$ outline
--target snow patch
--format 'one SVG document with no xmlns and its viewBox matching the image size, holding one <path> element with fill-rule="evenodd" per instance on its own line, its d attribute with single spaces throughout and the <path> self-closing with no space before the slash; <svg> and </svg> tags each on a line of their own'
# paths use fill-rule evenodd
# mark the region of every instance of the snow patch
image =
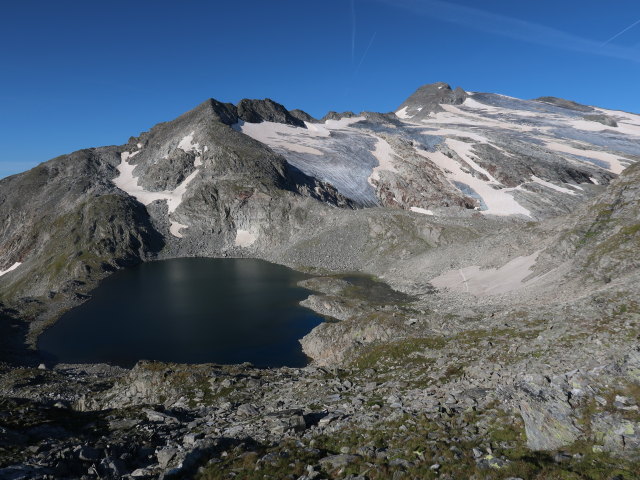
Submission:
<svg viewBox="0 0 640 480">
<path fill-rule="evenodd" d="M 500 268 L 482 269 L 478 266 L 472 266 L 446 272 L 430 281 L 435 288 L 445 288 L 453 291 L 466 292 L 476 296 L 484 296 L 501 294 L 521 289 L 534 280 L 523 282 L 531 273 L 531 269 L 535 264 L 540 250 L 530 255 L 517 257 L 510 261 Z"/>
<path fill-rule="evenodd" d="M 177 147 L 183 150 L 183 151 L 188 152 L 195 151 L 199 153 L 201 151 L 199 143 L 193 143 L 193 139 L 195 132 L 191 132 L 190 134 L 182 138 Z"/>
<path fill-rule="evenodd" d="M 184 228 L 188 228 L 188 226 L 180 223 L 176 221 L 170 220 L 170 233 L 176 237 L 179 238 L 183 238 L 183 235 L 179 232 Z"/>
<path fill-rule="evenodd" d="M 565 193 L 571 195 L 576 195 L 576 192 L 567 188 L 561 187 L 554 184 L 550 182 L 544 180 L 534 175 L 531 176 L 533 182 L 544 186 L 548 188 L 552 189 L 561 193 Z"/>
<path fill-rule="evenodd" d="M 140 153 L 140 150 L 133 152 L 122 152 L 121 154 L 121 158 L 123 161 L 127 161 L 131 158 L 132 158 L 139 153 Z"/>
<path fill-rule="evenodd" d="M 326 137 L 326 129 L 317 128 L 313 130 L 305 129 L 299 127 L 273 122 L 250 123 L 240 121 L 234 127 L 254 139 L 271 147 L 280 147 L 293 152 L 317 155 L 322 155 L 321 151 L 303 143 L 304 139 L 317 136 L 322 137 Z"/>
<path fill-rule="evenodd" d="M 19 267 L 22 263 L 23 262 L 15 262 L 15 263 L 5 270 L 0 270 L 0 276 L 2 276 L 14 270 Z"/>
<path fill-rule="evenodd" d="M 249 231 L 248 230 L 238 229 L 236 235 L 235 242 L 235 246 L 241 247 L 245 248 L 250 246 L 257 240 L 257 236 Z"/>
<path fill-rule="evenodd" d="M 376 136 L 377 140 L 373 154 L 379 162 L 378 166 L 373 168 L 373 171 L 367 180 L 370 185 L 374 186 L 373 181 L 379 181 L 381 170 L 396 172 L 397 171 L 394 165 L 393 158 L 395 155 L 392 148 L 386 140 L 385 140 Z"/>
<path fill-rule="evenodd" d="M 410 210 L 414 212 L 422 214 L 427 215 L 433 216 L 434 214 L 431 210 L 425 209 L 418 207 L 411 207 Z"/>
<path fill-rule="evenodd" d="M 331 135 L 330 130 L 323 125 L 308 122 L 304 122 L 306 127 L 308 131 L 312 133 L 312 135 L 318 137 L 328 137 Z"/>
<path fill-rule="evenodd" d="M 601 151 L 576 148 L 568 145 L 556 142 L 548 142 L 544 145 L 550 149 L 557 152 L 571 154 L 571 155 L 580 156 L 603 161 L 609 164 L 609 171 L 615 174 L 620 174 L 626 166 L 621 163 L 621 160 L 631 163 L 631 161 L 625 158 L 609 153 Z"/>
<path fill-rule="evenodd" d="M 589 177 L 590 181 L 594 184 L 596 185 L 600 185 L 599 181 L 595 178 L 593 177 Z"/>
<path fill-rule="evenodd" d="M 186 153 L 193 152 L 200 154 L 195 157 L 194 162 L 194 166 L 197 167 L 201 166 L 203 164 L 201 155 L 202 149 L 199 143 L 194 143 L 193 139 L 195 132 L 191 132 L 190 134 L 182 138 L 177 147 L 181 149 Z M 207 145 L 204 148 L 205 153 L 207 150 Z"/>
<path fill-rule="evenodd" d="M 366 117 L 362 116 L 357 117 L 345 117 L 338 120 L 334 120 L 330 119 L 324 122 L 326 127 L 332 129 L 340 129 L 348 127 L 353 124 L 366 120 Z"/>
<path fill-rule="evenodd" d="M 417 153 L 426 158 L 438 166 L 453 186 L 460 189 L 456 183 L 464 184 L 474 191 L 482 202 L 487 207 L 481 213 L 501 216 L 514 215 L 523 215 L 531 218 L 531 212 L 519 204 L 514 198 L 508 189 L 497 189 L 488 182 L 474 176 L 470 173 L 463 170 L 458 162 L 440 152 L 428 152 L 420 149 L 416 149 Z"/>
<path fill-rule="evenodd" d="M 407 112 L 408 107 L 404 106 L 406 107 L 404 107 L 396 112 L 395 113 L 396 116 L 401 119 L 408 119 L 413 117 L 415 115 L 408 115 Z"/>
<path fill-rule="evenodd" d="M 117 169 L 120 175 L 112 180 L 115 185 L 119 188 L 135 198 L 145 206 L 159 200 L 166 200 L 169 214 L 173 213 L 181 203 L 188 186 L 197 175 L 200 170 L 195 170 L 172 191 L 162 191 L 154 192 L 145 190 L 138 182 L 139 178 L 133 174 L 136 165 L 131 164 L 128 160 L 140 151 L 132 153 L 126 152 L 121 153 L 121 162 Z M 187 226 L 174 227 L 174 221 L 169 231 L 176 237 L 180 238 L 179 229 Z"/>
<path fill-rule="evenodd" d="M 614 118 L 619 126 L 615 127 L 609 127 L 601 124 L 602 130 L 609 129 L 625 134 L 636 136 L 640 136 L 640 115 L 630 113 L 599 108 L 596 108 L 596 111 Z M 595 123 L 594 121 L 589 123 Z"/>
<path fill-rule="evenodd" d="M 610 127 L 595 121 L 580 119 L 571 120 L 567 123 L 572 127 L 581 130 L 592 132 L 599 132 L 610 129 L 612 129 L 615 127 Z"/>
</svg>

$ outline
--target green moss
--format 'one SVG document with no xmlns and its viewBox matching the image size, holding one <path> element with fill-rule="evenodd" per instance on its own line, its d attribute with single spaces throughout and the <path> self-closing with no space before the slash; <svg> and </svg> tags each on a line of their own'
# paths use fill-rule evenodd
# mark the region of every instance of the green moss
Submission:
<svg viewBox="0 0 640 480">
<path fill-rule="evenodd" d="M 516 477 L 539 480 L 608 480 L 615 475 L 621 475 L 623 479 L 633 479 L 636 472 L 640 471 L 638 462 L 615 458 L 605 453 L 594 453 L 591 444 L 578 442 L 568 449 L 569 456 L 565 463 L 554 462 L 553 452 L 533 452 L 527 449 L 524 428 L 520 420 L 499 409 L 489 407 L 485 412 L 469 411 L 452 416 L 434 419 L 418 414 L 407 414 L 372 429 L 364 429 L 352 426 L 324 435 L 313 437 L 311 450 L 300 443 L 287 442 L 274 446 L 259 446 L 252 451 L 231 450 L 202 469 L 198 478 L 202 480 L 215 480 L 224 478 L 247 479 L 268 479 L 299 478 L 307 464 L 317 465 L 322 457 L 347 451 L 357 454 L 360 447 L 384 449 L 389 457 L 365 456 L 344 468 L 334 471 L 330 468 L 322 469 L 319 478 L 338 479 L 350 475 L 364 475 L 370 480 L 384 480 L 398 477 L 412 479 L 459 478 L 504 479 Z M 472 455 L 473 447 L 483 450 L 489 441 L 494 452 L 483 455 L 482 460 L 496 459 L 507 460 L 503 466 L 483 468 Z M 465 440 L 463 426 L 481 423 L 490 417 L 487 439 L 479 436 L 474 440 Z M 402 459 L 412 463 L 408 468 L 390 465 L 393 459 Z M 435 462 L 441 465 L 437 472 L 430 468 Z M 269 453 L 268 461 L 259 460 Z"/>
<path fill-rule="evenodd" d="M 384 365 L 388 366 L 397 364 L 418 366 L 422 365 L 425 366 L 433 363 L 433 359 L 427 355 L 429 350 L 440 350 L 446 346 L 446 340 L 441 337 L 427 337 L 429 338 L 405 339 L 381 344 L 371 345 L 364 348 L 353 363 L 356 367 L 361 369 L 377 367 Z"/>
<path fill-rule="evenodd" d="M 635 224 L 622 227 L 618 232 L 603 239 L 594 244 L 585 262 L 585 266 L 598 265 L 603 258 L 610 257 L 621 259 L 628 259 L 630 255 L 634 255 L 640 245 L 640 224 Z M 598 228 L 597 233 L 599 234 L 605 231 L 611 231 L 615 225 L 608 224 L 606 228 Z M 610 269 L 614 267 L 607 267 Z"/>
<path fill-rule="evenodd" d="M 458 364 L 452 364 L 448 366 L 444 372 L 442 379 L 443 380 L 449 381 L 464 374 L 464 365 Z"/>
<path fill-rule="evenodd" d="M 226 457 L 217 459 L 201 469 L 195 478 L 199 480 L 217 480 L 233 478 L 240 480 L 254 480 L 296 478 L 300 477 L 304 472 L 307 464 L 317 462 L 318 456 L 314 450 L 302 448 L 290 441 L 275 447 L 258 446 L 252 451 L 246 451 L 239 449 L 228 451 Z"/>
<path fill-rule="evenodd" d="M 537 337 L 542 330 L 538 329 L 521 329 L 507 327 L 509 328 L 485 329 L 466 330 L 457 334 L 452 340 L 464 345 L 475 345 L 482 341 L 489 340 L 493 342 L 508 342 L 512 339 L 518 338 L 525 340 L 529 340 Z"/>
<path fill-rule="evenodd" d="M 355 300 L 365 302 L 370 305 L 383 306 L 395 305 L 400 306 L 405 306 L 410 304 L 416 300 L 411 296 L 393 289 L 386 283 L 375 276 L 355 272 L 340 274 L 328 275 L 329 277 L 334 278 L 348 282 L 348 285 L 340 291 L 339 296 L 349 300 Z"/>
<path fill-rule="evenodd" d="M 625 227 L 620 231 L 620 234 L 624 236 L 633 236 L 637 235 L 640 231 L 640 224 L 636 224 L 631 226 Z"/>
</svg>

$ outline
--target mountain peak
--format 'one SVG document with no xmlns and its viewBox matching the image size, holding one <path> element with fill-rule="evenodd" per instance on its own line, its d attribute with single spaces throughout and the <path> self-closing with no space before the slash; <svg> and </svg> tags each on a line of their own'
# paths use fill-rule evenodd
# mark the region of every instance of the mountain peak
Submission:
<svg viewBox="0 0 640 480">
<path fill-rule="evenodd" d="M 463 103 L 467 96 L 467 94 L 462 88 L 458 87 L 453 91 L 450 85 L 444 82 L 435 82 L 437 83 L 427 84 L 420 87 L 398 108 L 397 113 L 401 118 L 415 117 L 419 118 L 428 116 L 432 112 L 442 111 L 441 104 L 453 104 L 455 105 Z"/>
<path fill-rule="evenodd" d="M 294 116 L 282 105 L 268 98 L 263 100 L 249 99 L 242 99 L 237 105 L 237 113 L 239 118 L 245 122 L 254 123 L 260 123 L 264 121 L 274 122 L 292 125 L 305 128 L 305 122 Z"/>
<path fill-rule="evenodd" d="M 444 90 L 452 90 L 451 86 L 448 83 L 444 82 L 434 82 L 436 83 L 426 84 L 421 86 L 416 90 L 416 94 L 418 92 L 422 92 Z"/>
<path fill-rule="evenodd" d="M 180 116 L 179 119 L 191 121 L 197 123 L 201 121 L 203 117 L 212 118 L 227 125 L 232 125 L 241 120 L 249 123 L 274 122 L 306 128 L 305 121 L 314 121 L 313 117 L 300 110 L 290 112 L 282 105 L 268 98 L 264 99 L 241 99 L 236 106 L 231 103 L 225 103 L 209 98 L 191 110 Z"/>
</svg>

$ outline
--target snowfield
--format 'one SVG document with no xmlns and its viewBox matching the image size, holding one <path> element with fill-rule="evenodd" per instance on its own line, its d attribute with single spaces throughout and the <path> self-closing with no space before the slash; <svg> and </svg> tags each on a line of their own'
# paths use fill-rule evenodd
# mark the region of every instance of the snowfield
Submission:
<svg viewBox="0 0 640 480">
<path fill-rule="evenodd" d="M 234 126 L 235 129 L 267 145 L 286 158 L 288 162 L 306 174 L 333 185 L 339 192 L 364 206 L 375 206 L 378 202 L 374 189 L 369 182 L 375 168 L 384 169 L 392 168 L 393 161 L 389 158 L 391 149 L 386 145 L 376 146 L 384 140 L 353 127 L 357 123 L 363 121 L 365 117 L 354 117 L 337 120 L 328 120 L 322 124 L 307 124 L 307 128 L 270 122 L 254 123 L 240 122 Z M 379 164 L 381 157 L 384 165 Z"/>
<path fill-rule="evenodd" d="M 531 274 L 531 270 L 541 252 L 536 252 L 528 256 L 517 257 L 499 268 L 481 270 L 479 266 L 471 266 L 460 269 L 448 271 L 437 277 L 432 279 L 430 283 L 435 287 L 449 290 L 469 293 L 475 296 L 481 296 L 496 295 L 518 290 L 533 282 L 536 278 L 525 281 Z"/>
<path fill-rule="evenodd" d="M 415 168 L 422 168 L 410 160 L 408 150 L 398 151 L 391 145 L 391 137 L 414 146 L 413 151 L 433 167 L 438 168 L 453 188 L 476 200 L 481 213 L 487 215 L 536 217 L 529 205 L 541 204 L 534 199 L 540 196 L 547 205 L 558 194 L 576 196 L 585 191 L 576 182 L 566 183 L 567 174 L 558 178 L 558 171 L 578 167 L 585 171 L 584 180 L 593 185 L 600 185 L 607 174 L 618 174 L 640 156 L 640 116 L 593 108 L 593 113 L 606 115 L 616 119 L 619 127 L 613 128 L 585 118 L 586 113 L 538 101 L 521 100 L 503 95 L 476 93 L 467 97 L 461 105 L 442 104 L 440 110 L 413 120 L 424 107 L 420 105 L 405 106 L 394 113 L 402 127 L 371 121 L 365 116 L 329 120 L 323 123 L 306 123 L 306 128 L 270 122 L 254 123 L 239 122 L 234 128 L 269 146 L 297 168 L 309 175 L 331 184 L 341 193 L 361 206 L 373 206 L 381 203 L 375 192 L 381 181 L 388 181 L 390 177 L 381 177 L 382 171 L 410 180 Z M 521 173 L 518 184 L 503 184 L 495 174 L 498 170 L 509 171 L 511 160 L 530 159 L 527 175 Z M 427 210 L 424 203 L 401 205 L 406 210 L 415 207 Z M 501 154 L 487 157 L 487 147 Z M 536 184 L 545 188 L 532 188 Z"/>
</svg>

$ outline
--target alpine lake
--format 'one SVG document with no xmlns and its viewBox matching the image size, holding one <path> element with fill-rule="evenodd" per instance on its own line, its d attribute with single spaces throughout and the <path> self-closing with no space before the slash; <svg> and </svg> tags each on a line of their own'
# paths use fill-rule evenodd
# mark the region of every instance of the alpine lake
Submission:
<svg viewBox="0 0 640 480">
<path fill-rule="evenodd" d="M 300 348 L 299 339 L 323 321 L 322 317 L 298 304 L 311 293 L 295 284 L 309 276 L 283 266 L 256 259 L 182 258 L 145 263 L 117 272 L 103 281 L 93 292 L 89 300 L 66 313 L 39 337 L 38 348 L 47 360 L 53 363 L 107 363 L 129 368 L 141 359 L 183 363 L 211 363 L 228 364 L 249 362 L 258 367 L 303 366 L 309 361 Z"/>
</svg>

